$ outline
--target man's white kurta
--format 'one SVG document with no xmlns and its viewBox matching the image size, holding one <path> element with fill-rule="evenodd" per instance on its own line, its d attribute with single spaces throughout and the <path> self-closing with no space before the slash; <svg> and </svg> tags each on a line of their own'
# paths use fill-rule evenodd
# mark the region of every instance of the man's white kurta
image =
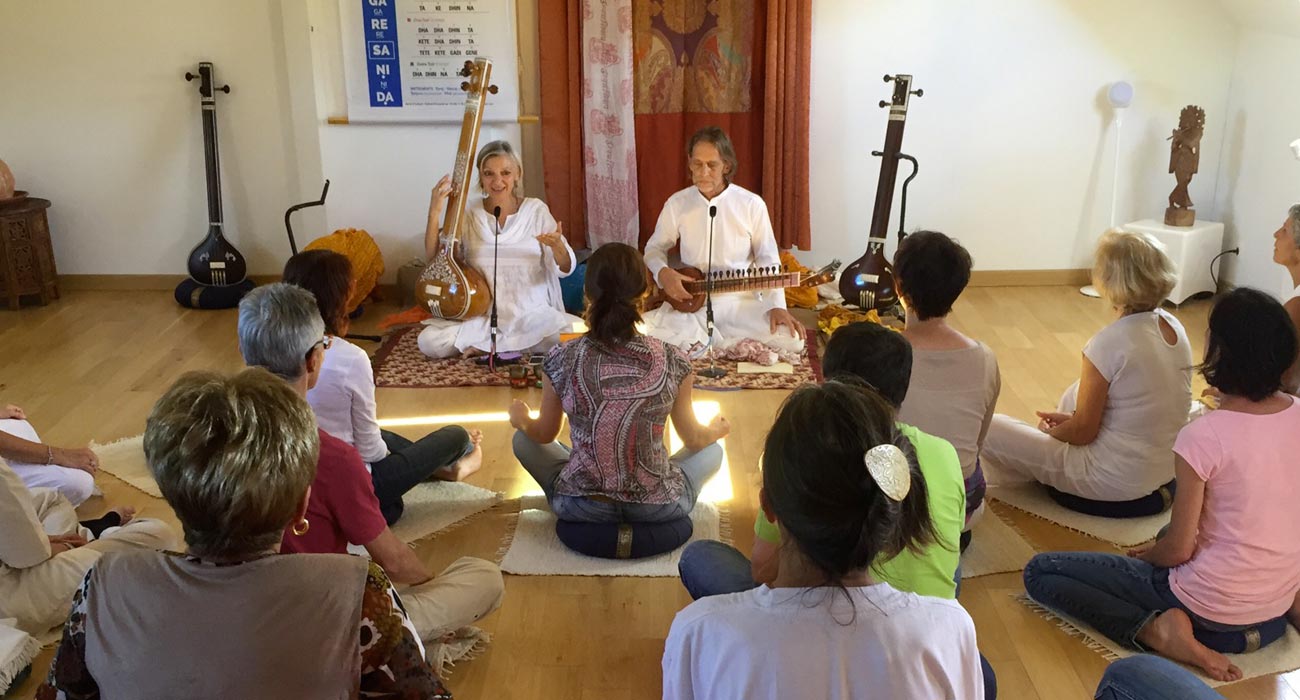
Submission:
<svg viewBox="0 0 1300 700">
<path fill-rule="evenodd" d="M 668 265 L 667 252 L 679 242 L 681 263 L 702 270 L 743 270 L 753 266 L 772 267 L 779 265 L 779 252 L 767 208 L 761 197 L 735 184 L 730 184 L 710 201 L 694 185 L 675 193 L 666 201 L 645 251 L 645 263 L 657 280 L 660 269 Z M 714 296 L 715 346 L 721 350 L 744 338 L 752 338 L 781 350 L 798 352 L 805 346 L 802 333 L 796 338 L 783 326 L 772 334 L 767 313 L 773 308 L 785 308 L 784 290 L 767 290 L 759 292 L 722 293 Z M 647 333 L 684 349 L 696 343 L 706 344 L 708 340 L 705 308 L 690 314 L 678 312 L 666 304 L 644 315 Z M 717 206 L 713 235 L 712 269 L 709 265 L 709 206 Z"/>
</svg>

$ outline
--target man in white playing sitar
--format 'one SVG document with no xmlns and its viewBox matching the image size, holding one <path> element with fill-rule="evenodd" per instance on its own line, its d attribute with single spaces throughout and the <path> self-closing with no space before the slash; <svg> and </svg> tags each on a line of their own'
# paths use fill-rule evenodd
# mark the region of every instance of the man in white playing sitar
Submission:
<svg viewBox="0 0 1300 700">
<path fill-rule="evenodd" d="M 766 204 L 760 196 L 730 182 L 738 167 L 734 149 L 726 133 L 718 127 L 706 127 L 693 134 L 687 148 L 688 167 L 694 185 L 669 196 L 645 249 L 645 263 L 667 297 L 686 302 L 692 296 L 682 285 L 688 279 L 668 265 L 667 252 L 680 243 L 681 264 L 709 272 L 710 208 L 716 207 L 713 228 L 712 271 L 726 271 L 779 266 L 779 252 Z M 783 353 L 800 353 L 804 347 L 803 327 L 788 313 L 782 288 L 759 291 L 719 293 L 713 296 L 715 349 L 721 351 L 747 337 Z M 683 349 L 701 354 L 708 341 L 705 307 L 687 314 L 665 304 L 644 314 L 646 333 Z"/>
</svg>

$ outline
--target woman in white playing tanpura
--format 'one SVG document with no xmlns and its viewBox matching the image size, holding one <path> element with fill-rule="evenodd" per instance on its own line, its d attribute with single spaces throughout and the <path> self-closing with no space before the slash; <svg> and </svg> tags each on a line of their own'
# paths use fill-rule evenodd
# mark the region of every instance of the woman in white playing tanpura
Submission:
<svg viewBox="0 0 1300 700">
<path fill-rule="evenodd" d="M 573 272 L 577 263 L 573 251 L 562 235 L 562 230 L 543 201 L 523 195 L 521 164 L 509 142 L 495 140 L 481 148 L 476 160 L 483 200 L 466 206 L 468 225 L 461 233 L 466 263 L 482 272 L 493 288 L 498 310 L 497 352 L 544 351 L 559 342 L 559 333 L 569 331 L 579 319 L 564 312 L 559 281 Z M 492 351 L 488 315 L 458 321 L 434 318 L 426 321 L 417 341 L 422 354 L 435 358 L 484 353 Z M 443 176 L 432 192 L 425 238 L 426 253 L 431 261 L 439 244 L 439 216 L 452 189 L 451 176 Z M 499 226 L 499 235 L 494 284 L 494 240 Z M 500 218 L 493 222 L 493 211 L 500 206 Z"/>
</svg>

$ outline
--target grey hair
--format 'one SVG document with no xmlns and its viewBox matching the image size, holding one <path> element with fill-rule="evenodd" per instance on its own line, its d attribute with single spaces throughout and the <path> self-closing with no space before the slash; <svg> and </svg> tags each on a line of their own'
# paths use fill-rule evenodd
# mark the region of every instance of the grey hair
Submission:
<svg viewBox="0 0 1300 700">
<path fill-rule="evenodd" d="M 694 133 L 687 144 L 686 155 L 688 164 L 693 154 L 694 148 L 700 143 L 709 143 L 717 149 L 725 166 L 723 176 L 725 182 L 730 184 L 737 173 L 739 165 L 733 144 L 724 130 L 717 126 L 705 126 Z"/>
<path fill-rule="evenodd" d="M 246 364 L 255 367 L 262 367 L 286 380 L 296 380 L 305 373 L 307 355 L 324 336 L 325 326 L 314 297 L 310 292 L 298 286 L 281 282 L 257 287 L 246 295 L 239 305 L 238 324 L 239 347 Z"/>
<path fill-rule="evenodd" d="M 476 159 L 476 168 L 479 172 L 478 187 L 480 192 L 484 192 L 482 181 L 482 169 L 485 162 L 490 158 L 498 156 L 508 157 L 513 161 L 516 171 L 516 177 L 512 192 L 514 196 L 520 199 L 524 199 L 522 164 L 510 143 L 504 140 L 497 140 L 489 143 L 481 148 Z"/>
<path fill-rule="evenodd" d="M 1289 210 L 1288 220 L 1289 224 L 1289 231 L 1292 237 L 1295 246 L 1300 247 L 1300 203 L 1292 206 Z"/>
</svg>

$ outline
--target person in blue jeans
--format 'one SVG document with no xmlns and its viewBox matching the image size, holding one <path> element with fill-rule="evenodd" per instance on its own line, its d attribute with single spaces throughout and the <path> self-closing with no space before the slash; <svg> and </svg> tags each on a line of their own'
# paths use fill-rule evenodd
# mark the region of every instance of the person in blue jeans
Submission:
<svg viewBox="0 0 1300 700">
<path fill-rule="evenodd" d="M 1199 667 L 1210 677 L 1224 682 L 1241 679 L 1241 671 L 1223 653 L 1245 653 L 1269 644 L 1286 633 L 1287 619 L 1300 624 L 1300 508 L 1300 471 L 1294 458 L 1300 451 L 1300 403 L 1281 391 L 1283 376 L 1297 355 L 1295 328 L 1282 306 L 1271 295 L 1241 287 L 1220 297 L 1210 315 L 1202 375 L 1221 398 L 1219 407 L 1186 425 L 1175 439 L 1173 459 L 1178 484 L 1169 527 L 1152 545 L 1130 551 L 1130 556 L 1083 552 L 1046 553 L 1035 556 L 1023 571 L 1026 590 L 1035 601 L 1085 622 L 1115 642 Z"/>
<path fill-rule="evenodd" d="M 721 415 L 705 426 L 696 419 L 691 398 L 694 376 L 689 359 L 677 348 L 638 332 L 641 302 L 648 290 L 642 255 L 629 245 L 612 243 L 601 247 L 589 259 L 584 285 L 588 303 L 586 319 L 590 330 L 583 336 L 552 348 L 546 355 L 541 403 L 537 418 L 532 418 L 528 404 L 516 399 L 509 408 L 515 456 L 543 490 L 554 514 L 562 521 L 597 523 L 659 523 L 688 517 L 705 483 L 721 466 L 723 451 L 718 442 L 728 434 L 731 426 Z M 665 443 L 666 421 L 669 416 L 685 448 L 669 456 Z M 566 416 L 570 426 L 571 447 L 556 441 Z"/>
<path fill-rule="evenodd" d="M 1223 696 L 1212 689 L 1186 669 L 1161 657 L 1149 655 L 1139 655 L 1115 661 L 1107 669 L 1096 691 L 1095 700 L 1224 700 Z"/>
</svg>

